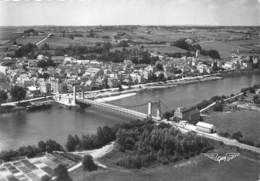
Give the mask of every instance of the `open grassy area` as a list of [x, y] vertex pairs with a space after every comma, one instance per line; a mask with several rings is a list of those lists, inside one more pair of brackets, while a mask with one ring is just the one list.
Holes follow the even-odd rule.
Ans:
[[223, 58], [230, 57], [232, 53], [233, 52], [237, 50], [239, 47], [241, 51], [242, 50], [244, 50], [245, 52], [246, 49], [242, 47], [239, 46], [241, 45], [232, 44], [225, 42], [220, 41], [216, 41], [212, 40], [214, 41], [208, 41], [200, 42], [200, 46], [201, 45], [203, 49], [207, 50], [214, 49], [219, 51], [221, 57]]
[[[45, 41], [51, 48], [66, 47], [71, 45], [94, 46], [98, 43], [106, 41], [110, 41], [124, 39], [128, 39], [140, 45], [144, 45], [148, 49], [158, 51], [164, 53], [168, 53], [183, 52], [184, 50], [169, 46], [169, 44], [181, 38], [192, 38], [198, 41], [204, 50], [214, 49], [218, 50], [222, 58], [229, 57], [233, 51], [240, 47], [240, 53], [247, 55], [260, 55], [259, 38], [258, 34], [259, 30], [259, 27], [182, 27], [144, 26], [93, 26], [89, 27], [85, 26], [72, 27], [68, 26], [44, 26], [40, 27], [34, 26], [36, 27], [0, 27], [0, 44], [7, 44], [8, 40], [13, 40], [20, 36], [16, 42], [23, 44], [29, 43], [34, 43], [41, 39], [44, 35], [51, 33], [55, 36]], [[21, 37], [23, 31], [28, 29], [32, 28], [42, 33], [38, 36], [29, 36]], [[157, 43], [162, 41], [165, 45], [153, 44], [150, 43]], [[93, 37], [89, 36], [91, 32], [93, 32]], [[249, 31], [251, 37], [247, 37]]]
[[45, 43], [49, 44], [50, 47], [53, 48], [61, 47], [76, 46], [76, 45], [81, 46], [95, 46], [96, 44], [97, 43], [104, 42], [103, 40], [98, 38], [80, 37], [76, 37], [73, 39], [65, 37], [52, 37], [45, 41]]
[[222, 58], [229, 57], [231, 56], [232, 52], [236, 51], [239, 47], [240, 53], [245, 54], [249, 54], [253, 49], [255, 53], [256, 52], [260, 52], [260, 47], [256, 46], [259, 44], [259, 38], [255, 38], [255, 39], [244, 40], [240, 40], [222, 41], [213, 40], [207, 41], [201, 41], [200, 44], [201, 45], [203, 49], [209, 50], [210, 49], [214, 49], [218, 50]]
[[12, 27], [0, 27], [0, 40], [9, 40], [14, 38], [18, 36], [19, 36], [19, 32], [18, 28]]
[[[126, 169], [117, 166], [112, 162], [122, 155], [117, 152], [112, 152], [100, 161], [108, 166], [108, 168], [92, 172], [86, 172], [81, 169], [77, 170], [71, 174], [74, 181], [86, 181], [84, 180], [93, 181], [150, 181], [167, 181], [171, 180], [178, 181], [222, 181], [256, 181], [258, 177], [259, 166], [260, 166], [256, 159], [253, 159], [247, 156], [244, 156], [243, 154], [229, 162], [221, 162], [220, 164], [217, 162], [209, 159], [202, 154], [193, 158], [179, 162], [175, 164], [171, 163], [167, 165], [154, 165], [148, 168], [136, 169]], [[215, 150], [216, 154], [224, 150]], [[229, 150], [225, 150], [225, 152], [233, 152], [235, 151]]]
[[244, 137], [252, 140], [256, 140], [260, 141], [259, 135], [260, 131], [260, 121], [259, 123], [260, 117], [260, 112], [247, 110], [244, 110], [240, 111], [227, 113], [221, 112], [214, 112], [209, 116], [211, 117], [206, 117], [205, 120], [206, 122], [213, 123], [217, 128], [217, 130], [231, 133], [231, 134], [240, 130]]
[[44, 37], [45, 39], [45, 35], [40, 35], [38, 36], [31, 36], [21, 37], [17, 39], [16, 40], [17, 44], [21, 44], [24, 45], [30, 43], [34, 43], [34, 44], [43, 39]]
[[145, 44], [147, 45], [143, 45], [146, 50], [147, 48], [147, 50], [156, 52], [164, 54], [165, 53], [175, 53], [180, 52], [178, 53], [183, 53], [187, 52], [186, 50], [173, 46], [168, 45], [164, 44]]

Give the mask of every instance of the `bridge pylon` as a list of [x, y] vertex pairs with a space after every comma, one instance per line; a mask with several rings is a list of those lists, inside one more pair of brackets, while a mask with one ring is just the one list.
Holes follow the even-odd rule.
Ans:
[[152, 118], [154, 111], [155, 109], [155, 113], [157, 118], [161, 118], [161, 106], [160, 101], [149, 101], [148, 104], [147, 118]]
[[85, 96], [84, 98], [85, 95], [84, 94], [84, 88], [81, 92], [81, 97], [84, 101]]
[[73, 89], [73, 95], [72, 104], [75, 105], [76, 105], [76, 86], [74, 84]]

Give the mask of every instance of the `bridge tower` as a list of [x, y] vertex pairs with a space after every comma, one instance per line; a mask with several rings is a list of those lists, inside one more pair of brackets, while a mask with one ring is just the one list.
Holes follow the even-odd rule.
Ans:
[[147, 116], [148, 118], [152, 118], [153, 114], [153, 112], [155, 109], [156, 117], [161, 118], [161, 106], [160, 101], [149, 101], [148, 103], [148, 107]]
[[81, 93], [81, 97], [84, 101], [84, 89], [82, 89]]
[[72, 105], [76, 105], [76, 86], [74, 84], [73, 88], [73, 92]]

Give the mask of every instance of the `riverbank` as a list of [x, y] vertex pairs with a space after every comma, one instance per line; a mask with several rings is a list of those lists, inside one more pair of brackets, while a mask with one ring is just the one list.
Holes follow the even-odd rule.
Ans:
[[[0, 114], [0, 141], [0, 149], [3, 150], [16, 149], [21, 146], [26, 145], [33, 145], [37, 144], [39, 140], [47, 140], [51, 138], [56, 140], [60, 143], [65, 144], [68, 134], [91, 134], [95, 132], [98, 127], [102, 126], [118, 124], [132, 120], [130, 117], [107, 110], [100, 111], [93, 106], [86, 109], [73, 110], [69, 109], [62, 109], [57, 106], [53, 106], [52, 108], [46, 110], [42, 110], [31, 112], [22, 111], [3, 114]], [[212, 81], [207, 81], [202, 83], [188, 84], [184, 86], [179, 86], [163, 89], [155, 89], [147, 91], [144, 90], [134, 96], [125, 97], [125, 98], [113, 101], [110, 103], [112, 104], [124, 107], [129, 107], [143, 104], [152, 99], [160, 100], [171, 109], [175, 109], [180, 106], [188, 107], [216, 95], [229, 95], [233, 93], [239, 92], [242, 88], [251, 86], [260, 83], [260, 77], [257, 75], [252, 75], [248, 76], [242, 76], [225, 78], [220, 80]], [[146, 113], [148, 107], [144, 106], [135, 108], [135, 110]], [[162, 112], [167, 111], [166, 107], [162, 107]]]
[[[85, 97], [90, 99], [105, 100], [104, 102], [109, 101], [113, 101], [128, 97], [127, 95], [123, 97], [123, 94], [135, 93], [143, 90], [162, 89], [174, 87], [180, 85], [190, 84], [195, 83], [209, 81], [218, 80], [223, 79], [222, 74], [225, 78], [226, 77], [234, 75], [240, 75], [240, 73], [234, 72], [227, 72], [223, 73], [219, 73], [207, 75], [203, 75], [191, 77], [185, 77], [177, 79], [171, 80], [162, 81], [158, 82], [154, 82], [142, 84], [133, 85], [129, 87], [124, 85], [122, 86], [123, 90], [118, 91], [118, 88], [103, 89], [101, 90], [93, 91], [89, 91], [85, 92]], [[21, 101], [2, 103], [0, 107], [0, 112], [7, 112], [16, 111], [16, 107], [15, 109], [5, 109], [1, 108], [4, 105], [9, 105], [16, 106], [16, 104], [24, 102], [29, 100], [21, 100]], [[248, 75], [250, 73], [257, 73], [257, 71], [247, 71]], [[44, 99], [42, 98], [35, 98], [35, 100], [38, 99]], [[110, 97], [112, 98], [107, 98]]]
[[132, 92], [134, 93], [127, 93], [115, 96], [111, 96], [102, 98], [95, 99], [95, 101], [100, 102], [108, 102], [118, 100], [132, 96], [134, 96], [138, 93]]
[[143, 84], [134, 85], [130, 87], [122, 85], [123, 90], [119, 91], [118, 88], [109, 89], [94, 91], [89, 91], [85, 93], [85, 97], [91, 99], [100, 100], [98, 101], [104, 100], [111, 101], [118, 100], [124, 98], [129, 96], [127, 95], [135, 95], [132, 93], [136, 93], [140, 91], [158, 89], [164, 89], [179, 86], [177, 85], [182, 85], [195, 83], [208, 81], [219, 80], [223, 78], [219, 76], [214, 76], [204, 75], [206, 76], [187, 77], [179, 79], [166, 81], [149, 83]]
[[260, 69], [257, 69], [253, 70], [245, 70], [235, 71], [223, 72], [219, 73], [220, 76], [225, 77], [239, 76], [244, 75], [249, 75], [258, 74], [259, 76], [260, 72]]

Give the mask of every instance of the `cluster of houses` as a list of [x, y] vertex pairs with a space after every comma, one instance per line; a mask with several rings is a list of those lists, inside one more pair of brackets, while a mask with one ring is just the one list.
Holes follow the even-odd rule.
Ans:
[[209, 74], [215, 72], [220, 69], [223, 70], [251, 69], [256, 66], [260, 66], [259, 60], [255, 57], [248, 57], [236, 56], [229, 60], [224, 62], [203, 57], [189, 57], [175, 58], [158, 55], [155, 53], [151, 53], [151, 56], [158, 56], [159, 60], [155, 65], [139, 64], [135, 64], [130, 60], [126, 60], [121, 63], [103, 62], [95, 60], [80, 60], [73, 57], [65, 56], [52, 56], [51, 59], [57, 66], [50, 66], [43, 68], [38, 66], [38, 61], [48, 61], [49, 58], [43, 55], [38, 55], [36, 59], [29, 59], [25, 58], [15, 59], [5, 58], [5, 63], [0, 64], [0, 72], [6, 76], [11, 85], [16, 85], [27, 88], [29, 95], [34, 96], [38, 94], [45, 95], [49, 94], [52, 92], [71, 92], [74, 85], [78, 85], [81, 89], [88, 90], [117, 87], [122, 84], [131, 85], [150, 82], [159, 77], [163, 77], [163, 80], [179, 78], [188, 75], [192, 75]]

